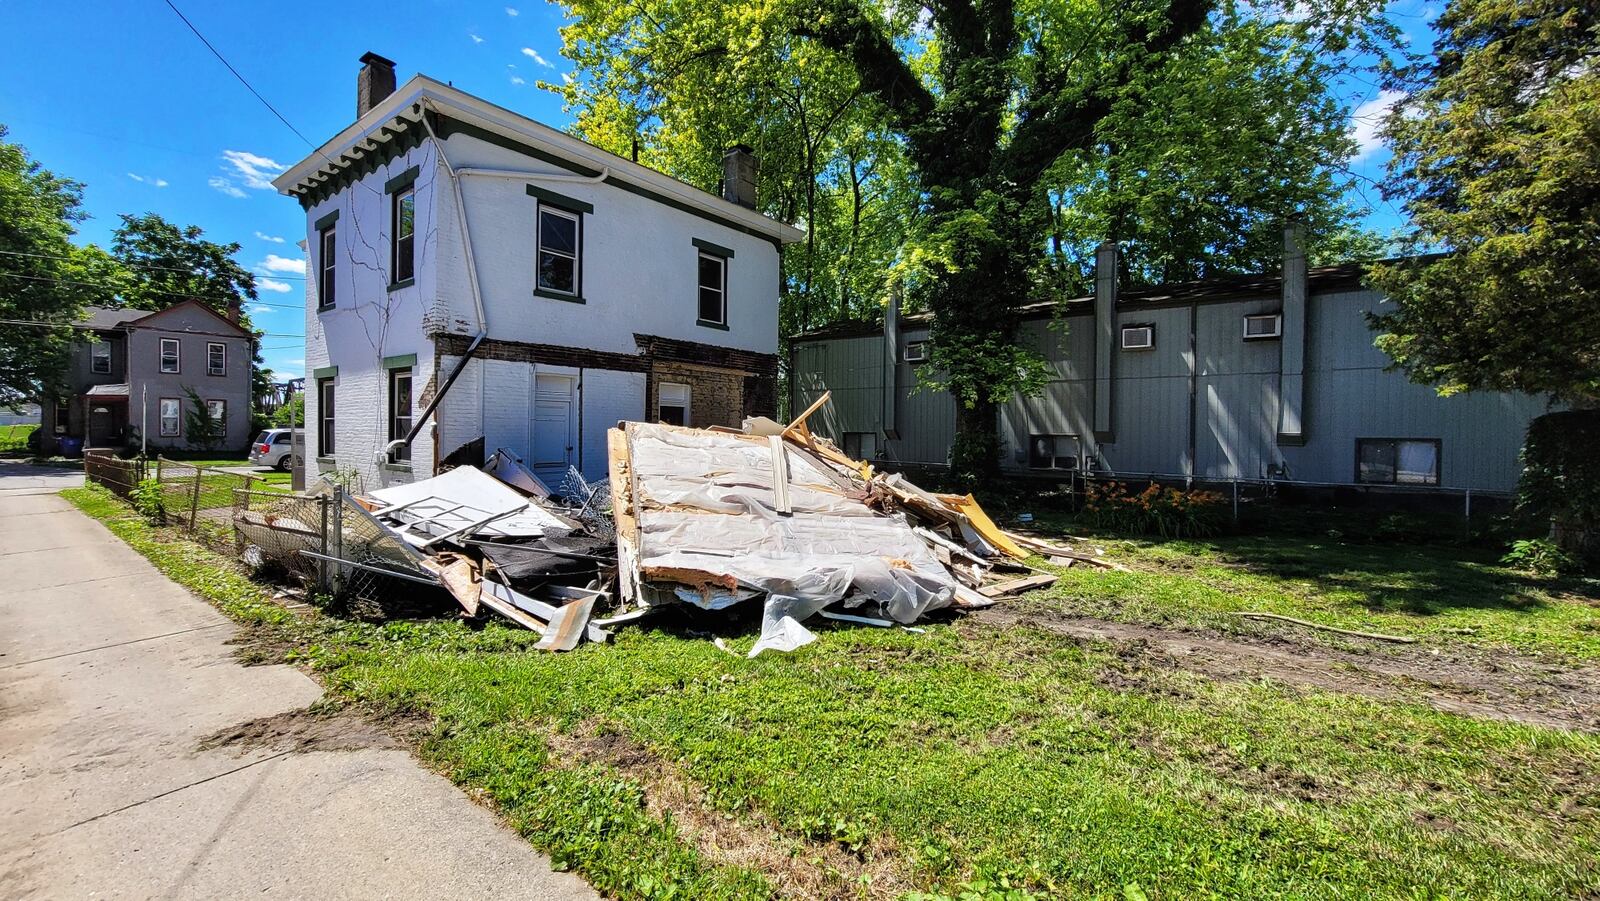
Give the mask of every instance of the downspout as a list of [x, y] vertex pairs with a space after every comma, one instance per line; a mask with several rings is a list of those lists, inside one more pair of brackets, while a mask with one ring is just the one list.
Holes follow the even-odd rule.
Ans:
[[458, 222], [461, 233], [470, 290], [478, 323], [478, 329], [471, 342], [450, 373], [436, 391], [421, 415], [417, 417], [409, 433], [403, 438], [390, 442], [385, 448], [385, 457], [402, 447], [409, 447], [430, 419], [443, 399], [487, 336], [487, 316], [482, 298], [460, 182], [430, 121], [428, 104], [424, 100], [421, 121], [436, 149], [439, 160], [444, 166], [453, 191]]
[[461, 231], [471, 291], [480, 328], [469, 346], [416, 421], [407, 437], [389, 443], [384, 450], [386, 455], [401, 447], [408, 447], [420, 433], [444, 396], [460, 375], [487, 335], [487, 318], [481, 294], [461, 187], [461, 178], [467, 176], [525, 179], [536, 178], [549, 181], [600, 184], [610, 177], [611, 169], [605, 166], [596, 176], [518, 171], [473, 167], [453, 168], [427, 114], [432, 106], [424, 99], [422, 122], [437, 150], [439, 158], [444, 165], [453, 190], [459, 227]]

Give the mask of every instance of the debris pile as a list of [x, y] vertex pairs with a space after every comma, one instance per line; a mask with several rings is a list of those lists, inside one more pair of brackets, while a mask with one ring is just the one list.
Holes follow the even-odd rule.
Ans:
[[881, 473], [809, 431], [805, 419], [829, 399], [826, 394], [793, 423], [749, 418], [742, 430], [625, 422], [609, 432], [609, 482], [592, 485], [574, 470], [555, 492], [506, 449], [499, 450], [482, 469], [460, 467], [433, 478], [355, 496], [342, 495], [331, 539], [323, 532], [324, 551], [304, 549], [318, 527], [294, 518], [246, 511], [235, 518], [242, 537], [265, 550], [299, 542], [302, 554], [370, 572], [441, 585], [471, 617], [489, 611], [542, 634], [537, 648], [558, 651], [609, 638], [608, 627], [639, 619], [670, 605], [714, 612], [760, 602], [761, 636], [748, 655], [796, 649], [816, 639], [803, 623], [814, 617], [882, 627], [908, 626], [938, 609], [987, 607], [1003, 596], [1046, 586], [1056, 579], [1022, 562], [1037, 553], [1059, 564], [1112, 565], [1094, 557], [1000, 529], [971, 496], [928, 493], [897, 474]]

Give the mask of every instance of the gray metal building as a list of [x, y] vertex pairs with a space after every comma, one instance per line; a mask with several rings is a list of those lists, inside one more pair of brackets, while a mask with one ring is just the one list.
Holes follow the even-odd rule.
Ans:
[[[1374, 344], [1364, 313], [1382, 311], [1386, 299], [1362, 286], [1359, 264], [1309, 269], [1292, 232], [1286, 233], [1284, 273], [1210, 280], [1118, 293], [1114, 245], [1099, 249], [1096, 295], [1028, 309], [1019, 337], [1046, 358], [1054, 373], [1041, 395], [1008, 401], [999, 415], [1004, 469], [1018, 474], [1063, 475], [1079, 470], [1172, 478], [1265, 480], [1512, 492], [1519, 473], [1518, 455], [1527, 422], [1548, 409], [1544, 398], [1500, 393], [1473, 393], [1442, 398], [1430, 387], [1411, 383]], [[795, 337], [791, 385], [796, 410], [829, 389], [834, 402], [820, 424], [849, 454], [909, 465], [947, 466], [955, 419], [952, 397], [917, 386], [929, 342], [927, 317], [899, 317], [891, 311], [885, 326], [840, 326]]]

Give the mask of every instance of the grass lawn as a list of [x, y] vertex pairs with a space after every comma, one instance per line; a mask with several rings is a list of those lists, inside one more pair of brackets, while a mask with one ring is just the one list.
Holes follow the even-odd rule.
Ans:
[[39, 427], [35, 424], [15, 424], [13, 425], [0, 425], [0, 453], [14, 453], [27, 451], [26, 440], [31, 433]]
[[[93, 486], [64, 494], [178, 579], [250, 626], [250, 646], [315, 670], [335, 702], [413, 728], [417, 754], [505, 816], [528, 840], [608, 893], [627, 898], [899, 897], [910, 893], [979, 899], [1046, 897], [1558, 897], [1600, 892], [1600, 736], [1441, 712], [1423, 703], [1296, 687], [1276, 680], [1214, 678], [1113, 642], [1083, 641], [1047, 628], [968, 617], [932, 623], [922, 632], [817, 626], [820, 641], [796, 653], [743, 660], [684, 628], [621, 627], [612, 643], [555, 656], [528, 650], [537, 636], [492, 622], [477, 628], [452, 618], [368, 624], [326, 616], [297, 620], [221, 558], [145, 522]], [[1420, 654], [1464, 640], [1500, 654], [1593, 659], [1597, 611], [1588, 589], [1520, 579], [1460, 550], [1238, 538], [1206, 543], [1112, 543], [1105, 549], [1137, 568], [1132, 574], [1070, 569], [1052, 591], [1013, 602], [1028, 612], [1242, 627], [1221, 611], [1249, 607], [1421, 636]], [[1284, 633], [1311, 652], [1328, 640], [1319, 633]], [[750, 647], [754, 626], [728, 632], [735, 651]]]

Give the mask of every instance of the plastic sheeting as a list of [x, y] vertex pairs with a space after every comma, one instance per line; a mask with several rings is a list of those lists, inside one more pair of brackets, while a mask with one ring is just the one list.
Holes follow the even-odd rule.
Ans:
[[848, 608], [874, 601], [882, 615], [901, 623], [911, 623], [929, 611], [950, 605], [955, 581], [901, 514], [887, 515], [867, 507], [862, 486], [812, 460], [805, 452], [786, 446], [782, 459], [788, 470], [789, 515], [777, 512], [774, 496], [774, 453], [764, 438], [630, 422], [627, 427], [639, 532], [638, 565], [646, 573], [654, 569], [700, 572], [768, 593], [763, 631], [775, 648], [799, 637], [781, 621], [799, 622], [841, 599]]

